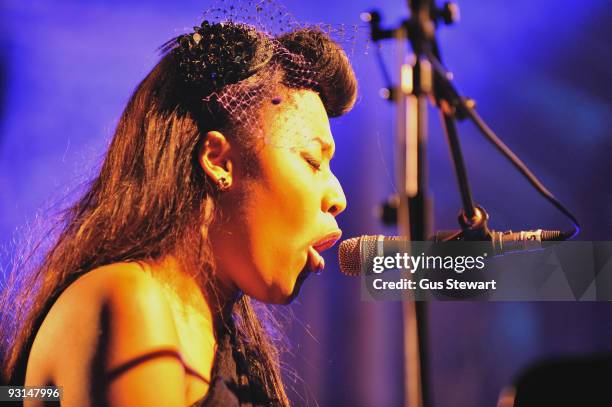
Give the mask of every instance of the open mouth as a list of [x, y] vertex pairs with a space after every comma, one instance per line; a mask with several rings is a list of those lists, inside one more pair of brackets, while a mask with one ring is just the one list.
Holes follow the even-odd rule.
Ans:
[[318, 274], [322, 272], [325, 266], [325, 262], [320, 253], [330, 248], [340, 239], [342, 233], [339, 229], [327, 234], [309, 247], [308, 252], [307, 264], [297, 278], [295, 286], [292, 294], [287, 301], [288, 304], [297, 296], [303, 283], [310, 274], [314, 273]]
[[342, 232], [338, 229], [327, 234], [314, 243], [309, 247], [309, 255], [308, 264], [311, 270], [317, 274], [321, 273], [325, 267], [325, 261], [321, 255], [322, 252], [330, 248], [341, 238]]

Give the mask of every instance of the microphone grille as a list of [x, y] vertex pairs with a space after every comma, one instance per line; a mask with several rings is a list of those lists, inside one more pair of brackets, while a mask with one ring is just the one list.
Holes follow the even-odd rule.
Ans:
[[343, 274], [350, 276], [358, 276], [361, 274], [362, 266], [362, 259], [370, 259], [377, 255], [377, 242], [382, 239], [386, 240], [390, 239], [395, 241], [395, 238], [388, 238], [390, 237], [364, 235], [364, 236], [347, 239], [340, 243], [338, 252], [340, 269]]
[[359, 244], [360, 238], [357, 237], [344, 240], [340, 243], [338, 251], [340, 271], [344, 274], [350, 276], [358, 276], [361, 272], [360, 249]]

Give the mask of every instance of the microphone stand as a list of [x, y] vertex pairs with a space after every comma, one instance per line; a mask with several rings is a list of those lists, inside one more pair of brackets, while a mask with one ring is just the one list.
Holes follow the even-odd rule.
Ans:
[[[427, 171], [427, 149], [428, 129], [427, 100], [432, 91], [432, 76], [431, 67], [423, 53], [423, 44], [425, 40], [422, 15], [417, 2], [410, 2], [411, 12], [411, 19], [396, 32], [400, 45], [400, 87], [394, 96], [398, 107], [396, 146], [397, 179], [399, 196], [397, 222], [400, 235], [412, 241], [424, 241], [431, 233], [432, 220], [431, 199], [428, 192]], [[427, 311], [426, 302], [412, 300], [402, 301], [404, 356], [405, 406], [410, 407], [425, 407], [430, 405], [428, 389], [427, 356]], [[408, 38], [414, 53], [408, 54], [403, 38]]]
[[[381, 15], [375, 11], [362, 14], [362, 19], [370, 24], [371, 37], [374, 42], [395, 38], [399, 44], [400, 86], [393, 86], [378, 46], [376, 55], [387, 83], [386, 98], [398, 105], [396, 148], [398, 195], [389, 199], [381, 213], [384, 223], [397, 224], [401, 235], [413, 241], [425, 241], [430, 238], [433, 221], [431, 200], [427, 190], [427, 99], [431, 99], [439, 109], [456, 175], [463, 208], [459, 214], [460, 231], [435, 240], [456, 240], [483, 241], [492, 239], [492, 233], [488, 227], [488, 215], [482, 207], [474, 204], [456, 127], [456, 119], [463, 120], [469, 118], [494, 147], [505, 156], [536, 190], [573, 222], [574, 232], [560, 233], [556, 241], [575, 237], [581, 229], [575, 216], [548, 191], [526, 166], [495, 134], [477, 114], [474, 101], [461, 96], [451, 82], [452, 76], [443, 66], [435, 34], [439, 21], [449, 25], [458, 21], [459, 11], [456, 4], [448, 2], [438, 9], [433, 0], [409, 0], [410, 19], [403, 21], [397, 29], [381, 29]], [[405, 407], [430, 407], [427, 349], [426, 301], [402, 301], [403, 313], [405, 368]], [[410, 42], [412, 53], [407, 54], [406, 39]]]
[[[398, 106], [396, 152], [398, 193], [396, 219], [400, 234], [412, 241], [425, 241], [431, 234], [432, 217], [431, 202], [427, 188], [427, 99], [433, 96], [433, 72], [426, 51], [434, 36], [435, 24], [431, 18], [434, 8], [432, 1], [419, 1], [413, 0], [409, 2], [412, 17], [395, 30], [383, 30], [380, 26], [380, 15], [375, 12], [363, 15], [364, 19], [370, 23], [373, 41], [396, 37], [400, 45], [400, 86], [396, 88], [388, 87], [390, 97]], [[431, 405], [428, 391], [427, 350], [426, 302], [410, 300], [402, 302], [404, 338], [404, 347], [405, 407], [427, 407]], [[405, 45], [406, 38], [410, 43], [413, 52], [408, 55]], [[381, 66], [385, 66], [380, 58]]]
[[[458, 19], [458, 10], [454, 4], [446, 3], [442, 9], [437, 9], [431, 0], [409, 0], [411, 17], [394, 30], [383, 30], [380, 25], [381, 17], [376, 11], [363, 16], [370, 24], [373, 41], [395, 37], [399, 44], [400, 87], [394, 87], [388, 84], [389, 96], [398, 106], [396, 145], [398, 196], [395, 202], [395, 218], [400, 234], [412, 241], [425, 241], [430, 237], [433, 220], [432, 203], [428, 193], [427, 158], [428, 119], [427, 114], [428, 98], [434, 99], [440, 107], [442, 84], [439, 78], [439, 72], [433, 68], [430, 59], [432, 51], [438, 63], [440, 59], [435, 34], [438, 18], [450, 24]], [[427, 303], [423, 301], [402, 301], [404, 347], [405, 407], [431, 407], [427, 354]], [[450, 109], [442, 109], [443, 121], [460, 187], [464, 210], [461, 220], [465, 230], [487, 231], [486, 222], [488, 217], [482, 208], [475, 208], [467, 180], [467, 176], [454, 121]], [[412, 53], [407, 54], [406, 39], [410, 42]], [[384, 68], [384, 62], [378, 52], [380, 65]], [[389, 75], [384, 72], [388, 82]]]
[[[400, 89], [395, 94], [395, 101], [398, 106], [397, 115], [396, 158], [398, 191], [399, 195], [397, 217], [398, 233], [412, 241], [424, 241], [431, 232], [431, 202], [427, 188], [427, 146], [428, 130], [427, 99], [431, 90], [431, 68], [419, 53], [406, 54], [406, 47], [402, 45], [400, 55]], [[402, 302], [404, 349], [405, 406], [423, 407], [430, 405], [427, 394], [427, 373], [426, 302], [409, 300]], [[398, 42], [403, 43], [402, 38], [410, 38], [406, 26], [397, 31]]]

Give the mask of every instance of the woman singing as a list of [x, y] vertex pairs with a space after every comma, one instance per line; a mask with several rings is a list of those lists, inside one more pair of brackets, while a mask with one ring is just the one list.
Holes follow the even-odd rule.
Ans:
[[201, 26], [166, 45], [165, 55], [136, 89], [121, 118], [102, 166], [82, 197], [64, 214], [60, 236], [38, 266], [3, 292], [2, 330], [3, 334], [2, 371], [5, 381], [13, 385], [63, 387], [62, 406], [285, 406], [289, 404], [280, 376], [279, 355], [250, 300], [283, 305], [295, 298], [305, 277], [325, 267], [320, 253], [341, 238], [335, 217], [347, 206], [342, 188], [329, 167], [335, 148], [328, 119], [348, 112], [356, 99], [356, 79], [347, 58], [338, 45], [318, 29], [306, 28], [273, 37], [249, 25], [231, 22], [211, 23], [204, 21]]

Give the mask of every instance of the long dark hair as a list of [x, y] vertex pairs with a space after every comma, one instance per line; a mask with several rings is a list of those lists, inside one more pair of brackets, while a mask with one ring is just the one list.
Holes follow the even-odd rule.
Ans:
[[[57, 218], [60, 232], [51, 247], [38, 262], [31, 261], [12, 268], [0, 297], [0, 331], [2, 335], [0, 354], [3, 382], [23, 385], [28, 355], [36, 332], [48, 309], [66, 286], [79, 276], [95, 268], [117, 262], [138, 261], [155, 261], [170, 253], [211, 292], [215, 292], [214, 273], [214, 258], [204, 232], [219, 213], [217, 189], [200, 168], [195, 155], [198, 145], [207, 131], [218, 129], [233, 129], [240, 127], [214, 98], [205, 99], [200, 91], [186, 82], [181, 67], [180, 47], [171, 48], [135, 90], [121, 117], [99, 173], [88, 185], [83, 195]], [[287, 50], [303, 57], [312, 65], [313, 79], [302, 84], [281, 81], [284, 86], [309, 87], [319, 93], [329, 115], [337, 116], [349, 110], [355, 101], [356, 81], [347, 57], [336, 43], [317, 28], [299, 29], [275, 39]], [[250, 298], [244, 295], [235, 303], [232, 311], [237, 324], [237, 333], [255, 358], [269, 396], [281, 405], [289, 405], [281, 379], [278, 352], [253, 308]], [[248, 149], [248, 131], [231, 131], [226, 134], [243, 135], [231, 141]], [[283, 66], [272, 58], [267, 64], [275, 64], [282, 74]]]

